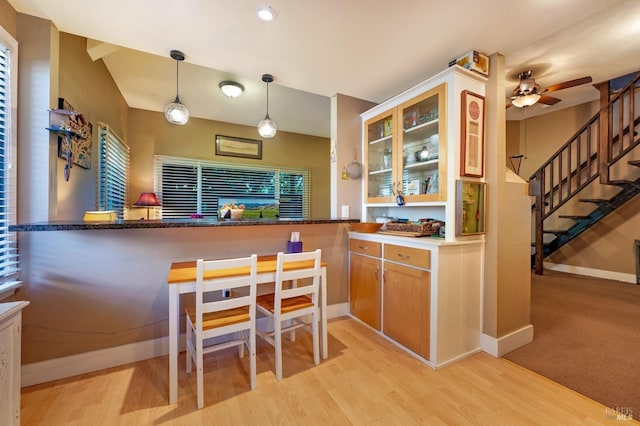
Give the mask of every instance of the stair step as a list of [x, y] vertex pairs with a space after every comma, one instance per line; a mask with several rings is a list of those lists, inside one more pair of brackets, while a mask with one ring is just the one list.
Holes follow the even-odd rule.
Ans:
[[557, 217], [561, 218], [577, 220], [590, 220], [590, 218], [589, 216], [577, 215], [560, 215]]
[[592, 199], [587, 198], [583, 199], [579, 199], [578, 201], [582, 202], [586, 202], [598, 204], [610, 204], [611, 201], [606, 199]]
[[547, 233], [549, 233], [557, 235], [561, 235], [568, 234], [568, 230], [545, 230], [542, 232]]
[[631, 160], [633, 161], [628, 161], [628, 164], [631, 165], [640, 167], [640, 160]]
[[634, 183], [632, 181], [624, 180], [611, 180], [606, 184], [610, 185], [623, 186], [629, 185]]

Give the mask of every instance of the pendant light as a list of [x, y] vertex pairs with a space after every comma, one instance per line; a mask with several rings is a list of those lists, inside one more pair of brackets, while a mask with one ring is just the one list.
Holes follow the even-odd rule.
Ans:
[[262, 74], [262, 81], [267, 83], [267, 110], [265, 118], [258, 123], [258, 131], [260, 135], [265, 138], [271, 138], [275, 136], [277, 132], [277, 127], [275, 122], [270, 119], [268, 111], [269, 99], [269, 94], [268, 89], [269, 83], [273, 82], [273, 76], [269, 74]]
[[187, 123], [189, 119], [189, 111], [185, 105], [180, 102], [178, 91], [179, 63], [185, 59], [185, 55], [181, 52], [177, 50], [171, 50], [170, 57], [176, 61], [176, 99], [165, 107], [165, 116], [168, 122], [177, 125], [183, 125]]

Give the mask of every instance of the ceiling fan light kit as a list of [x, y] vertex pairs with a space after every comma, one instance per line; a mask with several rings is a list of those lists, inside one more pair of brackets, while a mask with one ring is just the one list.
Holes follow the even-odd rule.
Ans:
[[170, 57], [176, 61], [176, 99], [165, 107], [165, 118], [170, 124], [183, 125], [187, 123], [189, 119], [189, 111], [187, 107], [180, 102], [178, 89], [179, 73], [179, 63], [185, 59], [185, 54], [177, 50], [172, 50], [170, 53]]
[[518, 107], [526, 107], [531, 106], [539, 102], [546, 105], [554, 105], [562, 100], [560, 99], [545, 95], [547, 93], [581, 85], [592, 82], [592, 78], [589, 76], [567, 81], [550, 86], [545, 89], [541, 89], [532, 76], [532, 71], [525, 71], [518, 74], [520, 82], [518, 86], [513, 92], [514, 96], [511, 99], [511, 105]]

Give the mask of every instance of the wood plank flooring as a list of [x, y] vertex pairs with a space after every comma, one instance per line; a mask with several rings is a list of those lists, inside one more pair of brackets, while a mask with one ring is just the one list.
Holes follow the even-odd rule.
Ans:
[[349, 318], [339, 318], [329, 322], [329, 358], [317, 366], [313, 365], [309, 333], [299, 332], [295, 343], [284, 338], [283, 382], [275, 381], [273, 348], [258, 338], [257, 389], [250, 392], [248, 381], [248, 358], [239, 359], [234, 348], [205, 356], [205, 407], [199, 411], [196, 406], [196, 372], [186, 375], [184, 353], [180, 355], [179, 386], [179, 403], [168, 406], [168, 356], [161, 357], [22, 389], [21, 416], [23, 425], [244, 425], [451, 425], [554, 425], [619, 424], [613, 412], [602, 405], [506, 360], [480, 353], [437, 371], [425, 365], [357, 321]]

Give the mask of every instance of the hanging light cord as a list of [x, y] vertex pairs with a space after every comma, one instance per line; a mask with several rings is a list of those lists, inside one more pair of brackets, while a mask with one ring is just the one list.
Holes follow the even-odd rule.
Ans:
[[176, 101], [174, 102], [179, 103], [180, 103], [179, 98], [179, 60], [176, 60]]
[[266, 106], [266, 118], [269, 119], [269, 83], [267, 82], [267, 89]]

